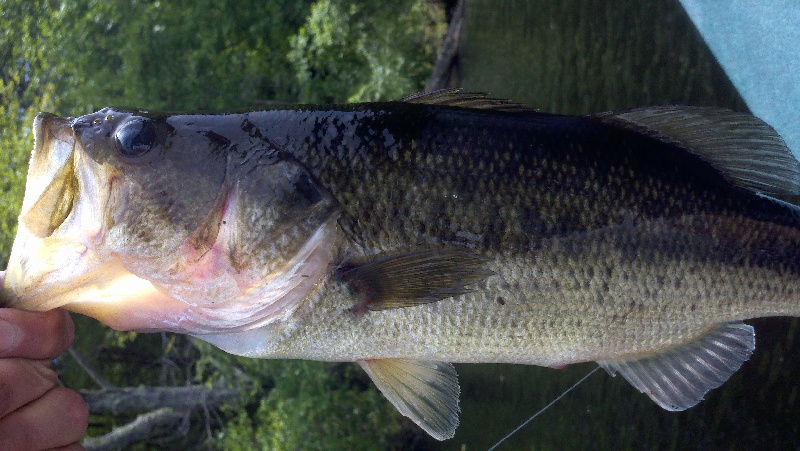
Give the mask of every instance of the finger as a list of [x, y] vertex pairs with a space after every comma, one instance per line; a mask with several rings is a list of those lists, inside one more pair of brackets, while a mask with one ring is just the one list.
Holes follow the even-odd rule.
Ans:
[[60, 308], [46, 312], [30, 312], [7, 308], [0, 308], [0, 357], [21, 357], [33, 359], [53, 359], [65, 351], [71, 344], [74, 337], [74, 325], [68, 313]]
[[42, 397], [5, 417], [0, 420], [0, 449], [46, 449], [62, 447], [75, 443], [84, 436], [88, 425], [88, 411], [85, 403], [79, 394], [73, 390], [61, 387], [57, 387], [49, 391]]
[[0, 360], [0, 420], [12, 412], [42, 396], [58, 384], [58, 376], [49, 366], [49, 361], [35, 361], [18, 358], [8, 358]]

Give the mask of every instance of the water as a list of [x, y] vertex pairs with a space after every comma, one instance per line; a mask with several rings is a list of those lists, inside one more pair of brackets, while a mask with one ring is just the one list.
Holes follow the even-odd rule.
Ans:
[[667, 103], [722, 106], [745, 111], [745, 105], [693, 26], [677, 1], [598, 1], [586, 0], [490, 1], [476, 0], [468, 2], [466, 40], [463, 48], [461, 85], [466, 88], [490, 91], [495, 96], [512, 98], [548, 112], [578, 114], [637, 106]]
[[[666, 104], [716, 105], [746, 112], [745, 105], [676, 1], [572, 1], [475, 0], [467, 2], [466, 36], [460, 62], [460, 85], [468, 90], [488, 92], [494, 96], [509, 98], [549, 112], [580, 114], [645, 105]], [[600, 371], [509, 440], [500, 449], [787, 449], [800, 447], [800, 404], [796, 401], [800, 384], [800, 336], [796, 320], [778, 319], [747, 321], [756, 328], [756, 352], [724, 386], [707, 394], [705, 401], [685, 412], [666, 412], [623, 380]], [[596, 366], [589, 362], [561, 370], [513, 365], [458, 365], [462, 383], [462, 421], [454, 440], [429, 445], [443, 450], [486, 449]]]

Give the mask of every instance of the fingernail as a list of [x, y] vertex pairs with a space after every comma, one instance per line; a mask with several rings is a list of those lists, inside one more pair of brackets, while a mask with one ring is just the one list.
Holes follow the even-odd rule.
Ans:
[[3, 356], [17, 344], [18, 334], [18, 328], [13, 324], [3, 319], [0, 319], [0, 356]]

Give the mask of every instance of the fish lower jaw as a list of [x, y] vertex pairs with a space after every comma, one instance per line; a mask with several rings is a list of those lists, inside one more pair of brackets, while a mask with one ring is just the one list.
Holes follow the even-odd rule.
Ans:
[[39, 239], [31, 234], [27, 234], [31, 239], [22, 239], [20, 231], [14, 245], [4, 281], [4, 289], [9, 295], [13, 307], [27, 310], [42, 311], [60, 307], [69, 302], [68, 298], [59, 295], [74, 285], [75, 281], [99, 264], [98, 256], [84, 243], [55, 238]]

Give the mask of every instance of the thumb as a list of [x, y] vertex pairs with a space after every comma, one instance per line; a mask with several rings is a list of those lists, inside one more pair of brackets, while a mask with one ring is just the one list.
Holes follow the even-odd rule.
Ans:
[[56, 309], [46, 312], [30, 312], [7, 308], [0, 308], [0, 358], [9, 357], [18, 357], [32, 359], [53, 359], [65, 351], [71, 344], [74, 337], [74, 325], [68, 313], [61, 309]]

